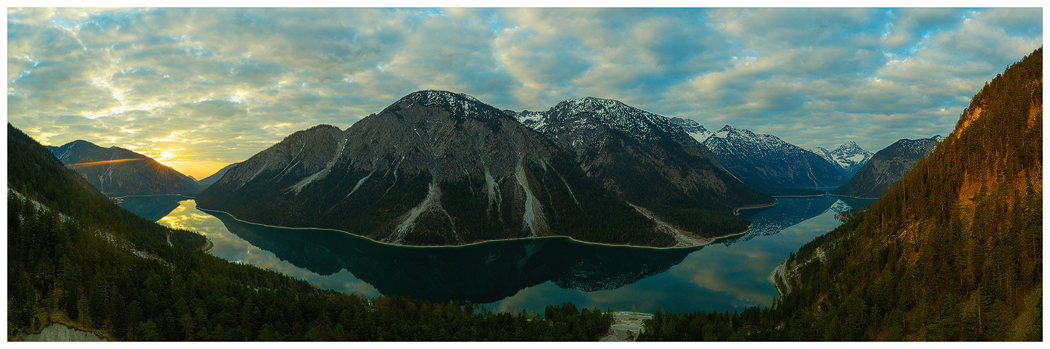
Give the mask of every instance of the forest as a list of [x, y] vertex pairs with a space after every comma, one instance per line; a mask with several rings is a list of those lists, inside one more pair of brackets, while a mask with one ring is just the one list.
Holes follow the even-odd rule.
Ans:
[[348, 340], [595, 340], [607, 333], [612, 321], [611, 311], [578, 308], [571, 303], [548, 306], [544, 314], [498, 313], [470, 303], [437, 304], [400, 297], [364, 298], [315, 287], [303, 281], [249, 265], [228, 262], [200, 251], [207, 239], [197, 233], [165, 228], [118, 207], [75, 173], [63, 167], [45, 148], [8, 124], [9, 183], [8, 208], [8, 340], [15, 340], [55, 322], [95, 333], [110, 341]]
[[701, 312], [670, 314], [658, 311], [638, 340], [791, 340], [984, 341], [989, 340], [1042, 341], [1042, 51], [1041, 47], [984, 86], [961, 116], [953, 133], [865, 212], [803, 246], [786, 260], [791, 291], [768, 307], [753, 307], [735, 313]]

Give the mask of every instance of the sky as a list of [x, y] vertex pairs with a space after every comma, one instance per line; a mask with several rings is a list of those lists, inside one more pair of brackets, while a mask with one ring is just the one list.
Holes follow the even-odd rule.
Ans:
[[465, 93], [503, 110], [546, 110], [563, 100], [590, 96], [613, 99], [662, 116], [689, 118], [714, 131], [728, 124], [777, 137], [807, 149], [820, 146], [830, 149], [851, 140], [872, 153], [900, 139], [948, 135], [971, 98], [986, 82], [1042, 45], [1042, 9], [866, 8], [822, 9], [763, 8], [659, 9], [588, 8], [566, 9], [513, 8], [503, 9], [430, 8], [395, 9], [239, 8], [7, 8], [7, 119], [42, 144], [58, 146], [77, 139], [134, 150], [201, 180], [229, 163], [245, 160], [295, 132], [323, 123], [345, 129], [414, 91], [432, 89]]

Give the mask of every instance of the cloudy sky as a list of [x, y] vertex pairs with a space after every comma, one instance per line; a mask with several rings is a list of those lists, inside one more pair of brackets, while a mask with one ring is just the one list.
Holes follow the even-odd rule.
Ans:
[[592, 96], [614, 99], [660, 115], [693, 119], [713, 131], [727, 124], [770, 134], [800, 146], [832, 148], [850, 140], [874, 152], [900, 139], [947, 135], [974, 94], [996, 74], [1042, 45], [1042, 9], [340, 9], [7, 9], [7, 115], [9, 122], [44, 144], [57, 146], [80, 138], [104, 146], [120, 146], [148, 155], [199, 179], [230, 163], [244, 160], [298, 130], [324, 123], [344, 128], [416, 90], [435, 89], [463, 92], [502, 109], [546, 110], [562, 100]]

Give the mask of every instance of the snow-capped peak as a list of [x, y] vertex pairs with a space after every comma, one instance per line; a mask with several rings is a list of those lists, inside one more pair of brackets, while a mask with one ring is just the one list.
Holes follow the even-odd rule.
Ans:
[[490, 106], [471, 96], [466, 94], [435, 90], [424, 90], [411, 93], [398, 101], [395, 105], [400, 104], [404, 102], [426, 106], [447, 108], [449, 112], [455, 115], [460, 115], [474, 117], [484, 117], [496, 115], [505, 115], [504, 112]]
[[863, 149], [852, 140], [846, 142], [838, 147], [834, 150], [830, 151], [822, 147], [817, 147], [810, 150], [820, 156], [839, 169], [844, 175], [851, 176], [865, 164], [867, 163], [874, 154]]
[[[656, 137], [656, 133], [669, 134], [674, 138], [683, 138], [688, 135], [681, 133], [681, 128], [674, 124], [669, 118], [629, 106], [616, 100], [592, 97], [579, 98], [562, 101], [548, 112], [548, 116], [557, 115], [564, 117], [570, 117], [586, 114], [602, 125], [629, 134], [638, 139], [645, 140]], [[575, 121], [581, 127], [593, 127], [594, 125], [585, 125], [593, 122], [584, 118], [580, 118]]]

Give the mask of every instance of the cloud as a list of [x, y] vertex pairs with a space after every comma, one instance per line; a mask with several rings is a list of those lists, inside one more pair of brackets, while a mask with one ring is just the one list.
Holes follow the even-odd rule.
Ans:
[[[148, 151], [176, 146], [184, 166], [197, 166], [196, 177], [207, 176], [206, 168], [243, 160], [296, 131], [325, 122], [343, 128], [418, 89], [441, 89], [467, 93], [505, 110], [544, 110], [565, 99], [592, 96], [612, 98], [658, 114], [691, 118], [712, 129], [727, 123], [778, 136], [804, 147], [832, 147], [851, 139], [874, 151], [903, 137], [914, 138], [949, 132], [968, 100], [989, 79], [1042, 44], [1042, 13], [1036, 9], [391, 9], [168, 8], [146, 9], [13, 8], [8, 11], [8, 115], [10, 122], [40, 140], [56, 145], [78, 139]], [[157, 142], [175, 132], [181, 141]]]

